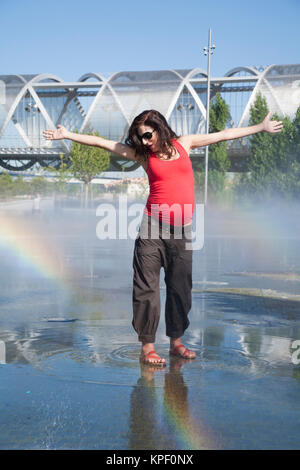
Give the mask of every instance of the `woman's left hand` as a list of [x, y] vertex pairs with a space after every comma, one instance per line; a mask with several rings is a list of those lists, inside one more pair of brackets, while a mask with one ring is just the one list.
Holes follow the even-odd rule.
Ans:
[[277, 121], [271, 120], [271, 112], [269, 112], [263, 121], [263, 130], [270, 133], [277, 133], [281, 131], [283, 127], [283, 125], [282, 121]]

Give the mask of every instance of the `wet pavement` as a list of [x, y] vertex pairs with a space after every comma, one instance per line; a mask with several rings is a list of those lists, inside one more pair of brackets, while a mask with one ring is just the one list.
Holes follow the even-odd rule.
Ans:
[[279, 220], [277, 211], [229, 211], [213, 208], [205, 214], [205, 244], [203, 250], [194, 252], [194, 274], [193, 305], [190, 314], [190, 326], [184, 337], [184, 343], [198, 353], [195, 361], [186, 361], [169, 356], [163, 313], [165, 294], [162, 271], [161, 282], [162, 315], [157, 338], [156, 350], [167, 359], [167, 367], [161, 370], [139, 364], [140, 348], [131, 325], [131, 292], [133, 239], [99, 240], [96, 235], [97, 217], [94, 210], [83, 211], [77, 208], [55, 208], [50, 201], [42, 201], [40, 214], [32, 213], [27, 205], [1, 206], [0, 211], [0, 307], [0, 449], [248, 449], [299, 449], [300, 393], [300, 250], [299, 210], [281, 211]]

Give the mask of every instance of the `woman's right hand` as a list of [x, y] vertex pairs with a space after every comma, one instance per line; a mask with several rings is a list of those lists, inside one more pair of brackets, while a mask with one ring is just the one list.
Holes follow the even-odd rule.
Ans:
[[47, 130], [43, 131], [43, 137], [48, 140], [57, 140], [66, 139], [68, 134], [68, 132], [66, 128], [64, 126], [58, 125], [56, 130]]

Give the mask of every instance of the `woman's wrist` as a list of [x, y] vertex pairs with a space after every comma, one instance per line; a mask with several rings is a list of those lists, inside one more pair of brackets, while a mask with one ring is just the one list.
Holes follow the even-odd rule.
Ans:
[[73, 133], [70, 131], [66, 130], [65, 133], [65, 137], [63, 138], [70, 140], [72, 140]]

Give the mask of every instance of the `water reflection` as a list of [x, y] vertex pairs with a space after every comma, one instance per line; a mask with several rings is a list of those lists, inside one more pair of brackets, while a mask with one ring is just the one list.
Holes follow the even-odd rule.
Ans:
[[[208, 425], [204, 425], [199, 419], [195, 419], [189, 405], [188, 396], [188, 389], [181, 371], [182, 366], [192, 361], [171, 357], [168, 372], [148, 365], [141, 365], [141, 375], [131, 395], [130, 435], [129, 444], [129, 449], [216, 449], [218, 445], [211, 436]], [[163, 393], [162, 402], [160, 402], [160, 395], [155, 383], [155, 374], [163, 375]]]
[[[130, 337], [130, 329], [125, 321], [112, 322], [100, 321], [77, 322], [56, 318], [50, 318], [38, 324], [20, 325], [9, 328], [0, 329], [0, 360], [2, 364], [17, 363], [36, 365], [57, 354], [72, 352], [72, 358], [77, 357], [86, 362], [100, 363], [104, 362], [112, 366], [114, 362], [126, 366], [130, 364], [136, 368], [139, 356], [139, 345], [134, 343], [112, 350], [113, 344], [120, 345], [120, 336], [116, 329], [124, 330], [124, 335]], [[290, 366], [293, 351], [292, 343], [300, 338], [300, 324], [277, 326], [270, 324], [262, 328], [253, 320], [253, 324], [243, 325], [237, 319], [232, 322], [224, 320], [223, 324], [212, 324], [207, 318], [202, 322], [207, 324], [194, 329], [193, 335], [189, 336], [189, 346], [197, 350], [199, 358], [204, 367], [205, 360], [212, 361], [226, 351], [236, 351], [254, 363], [256, 359], [260, 359], [269, 364], [276, 366], [283, 365]], [[110, 331], [109, 336], [103, 336], [104, 331]], [[163, 350], [163, 354], [167, 354], [167, 350]], [[229, 362], [228, 367], [234, 365]]]
[[59, 328], [49, 328], [41, 330], [25, 325], [23, 327], [19, 326], [15, 329], [0, 331], [0, 347], [2, 344], [2, 355], [5, 359], [4, 364], [16, 363], [17, 364], [29, 364], [35, 367], [46, 358], [64, 352], [72, 350], [74, 343], [73, 333], [71, 329]]
[[[75, 382], [90, 385], [105, 385], [109, 387], [125, 385], [131, 387], [130, 405], [128, 423], [128, 441], [125, 448], [132, 449], [193, 449], [226, 447], [226, 436], [219, 432], [215, 422], [212, 430], [211, 415], [212, 411], [205, 403], [209, 403], [207, 377], [214, 377], [216, 381], [228, 380], [231, 399], [238, 402], [240, 392], [230, 385], [230, 376], [251, 381], [273, 376], [295, 378], [299, 384], [300, 376], [299, 371], [291, 361], [293, 339], [300, 337], [300, 325], [262, 328], [256, 326], [234, 324], [226, 321], [220, 325], [217, 314], [213, 319], [209, 314], [196, 323], [197, 327], [193, 335], [187, 337], [188, 344], [197, 350], [197, 361], [186, 361], [172, 357], [168, 358], [168, 367], [164, 370], [138, 364], [139, 349], [136, 344], [120, 346], [120, 339], [114, 331], [116, 327], [126, 332], [127, 326], [119, 321], [93, 324], [87, 322], [30, 324], [1, 329], [0, 334], [0, 357], [2, 368], [20, 364], [34, 367], [42, 373], [53, 377], [53, 387], [56, 388], [55, 380]], [[264, 394], [268, 389], [268, 384], [258, 383], [259, 393]], [[248, 390], [248, 398], [254, 399], [258, 391], [255, 387], [252, 391]], [[261, 408], [261, 417], [257, 417], [257, 423], [264, 419], [264, 412]], [[162, 344], [161, 348], [166, 356], [167, 350]], [[212, 396], [219, 388], [216, 383]], [[222, 308], [222, 301], [219, 297], [219, 307]], [[210, 299], [206, 299], [206, 309]], [[120, 407], [120, 414], [125, 411]], [[2, 384], [6, 381], [3, 375]]]
[[[299, 439], [300, 399], [300, 366], [292, 362], [293, 344], [300, 338], [299, 300], [300, 240], [287, 238], [281, 231], [280, 238], [265, 239], [254, 229], [261, 220], [251, 219], [253, 238], [247, 238], [250, 224], [240, 228], [238, 216], [234, 222], [227, 215], [208, 219], [205, 249], [194, 254], [194, 274], [193, 307], [190, 315], [191, 325], [185, 336], [185, 345], [197, 351], [197, 360], [190, 362], [168, 357], [168, 343], [164, 333], [163, 314], [158, 335], [158, 350], [168, 359], [165, 371], [139, 365], [140, 349], [131, 326], [131, 289], [133, 240], [98, 240], [95, 233], [97, 221], [94, 213], [71, 212], [43, 212], [38, 217], [28, 214], [31, 232], [10, 233], [19, 244], [22, 237], [29, 237], [23, 248], [30, 249], [30, 243], [40, 245], [41, 251], [30, 251], [32, 258], [25, 260], [24, 254], [6, 246], [7, 238], [2, 238], [1, 253], [0, 368], [2, 402], [10, 404], [19, 386], [9, 381], [11, 376], [17, 381], [22, 371], [32, 379], [37, 389], [47, 385], [44, 399], [31, 403], [30, 414], [35, 417], [46, 402], [49, 420], [62, 423], [60, 430], [52, 430], [51, 447], [65, 444], [67, 423], [75, 419], [74, 406], [80, 417], [77, 436], [71, 426], [68, 435], [75, 449], [79, 439], [82, 447], [136, 449], [249, 448], [274, 446], [296, 448]], [[26, 403], [26, 395], [15, 398], [14, 405], [21, 417]], [[99, 417], [80, 404], [99, 400]], [[45, 429], [45, 422], [35, 428], [29, 428], [35, 437]], [[67, 414], [58, 389], [69, 398]], [[41, 270], [39, 252], [49, 271], [52, 276]], [[18, 435], [22, 447], [31, 444]], [[11, 422], [8, 412], [6, 426], [12, 430]], [[48, 404], [48, 389], [55, 398]], [[161, 289], [162, 301], [166, 292]], [[10, 222], [17, 217], [9, 216]], [[276, 433], [281, 427], [282, 435]], [[55, 252], [53, 259], [48, 255]], [[110, 406], [106, 405], [113, 396]]]
[[[181, 369], [184, 364], [190, 363], [193, 361], [176, 358], [170, 358], [170, 365], [169, 372], [165, 375], [164, 398], [164, 409], [168, 425], [168, 429], [175, 442], [180, 448], [199, 449], [216, 449], [219, 445], [214, 438], [207, 422], [205, 423], [198, 417], [197, 419], [190, 406], [188, 399], [188, 387], [185, 382]], [[198, 390], [199, 396], [199, 406], [201, 402], [201, 385]]]
[[157, 368], [141, 367], [141, 375], [131, 395], [130, 405], [129, 448], [134, 450], [139, 449], [161, 449], [168, 448], [168, 442], [165, 442], [165, 439], [162, 440], [161, 431], [159, 424], [158, 415], [160, 407], [158, 394], [155, 386], [154, 375], [157, 371]]

